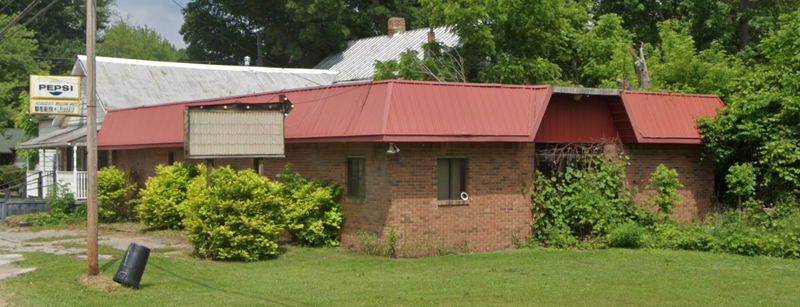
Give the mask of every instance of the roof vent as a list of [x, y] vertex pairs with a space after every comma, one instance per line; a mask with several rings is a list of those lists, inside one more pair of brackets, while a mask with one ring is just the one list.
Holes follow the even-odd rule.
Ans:
[[392, 36], [397, 33], [401, 33], [406, 31], [406, 26], [405, 19], [401, 17], [392, 17], [388, 19], [387, 28], [388, 28], [387, 35]]

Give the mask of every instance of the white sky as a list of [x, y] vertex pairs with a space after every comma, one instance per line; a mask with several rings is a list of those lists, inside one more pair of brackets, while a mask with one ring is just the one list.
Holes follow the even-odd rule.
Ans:
[[183, 17], [181, 13], [181, 9], [178, 4], [184, 7], [191, 0], [159, 0], [117, 0], [114, 9], [117, 13], [112, 19], [113, 22], [121, 18], [126, 20], [132, 24], [141, 26], [146, 25], [160, 34], [168, 40], [177, 48], [183, 48], [186, 46], [179, 32], [180, 28], [183, 23]]

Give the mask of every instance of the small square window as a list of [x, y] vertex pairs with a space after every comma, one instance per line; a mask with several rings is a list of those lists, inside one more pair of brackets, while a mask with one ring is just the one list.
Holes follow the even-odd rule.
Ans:
[[438, 200], [461, 200], [461, 192], [466, 192], [466, 177], [467, 159], [463, 158], [439, 158], [437, 161], [437, 180]]
[[347, 158], [347, 191], [346, 196], [354, 198], [364, 198], [365, 194], [365, 158]]

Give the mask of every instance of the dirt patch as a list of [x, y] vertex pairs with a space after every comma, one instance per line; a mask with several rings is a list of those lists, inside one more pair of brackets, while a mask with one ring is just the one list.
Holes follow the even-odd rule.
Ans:
[[128, 293], [132, 290], [121, 285], [113, 281], [112, 277], [103, 275], [90, 276], [88, 275], [84, 275], [80, 278], [80, 282], [84, 285], [96, 289], [105, 293], [113, 294], [117, 294]]

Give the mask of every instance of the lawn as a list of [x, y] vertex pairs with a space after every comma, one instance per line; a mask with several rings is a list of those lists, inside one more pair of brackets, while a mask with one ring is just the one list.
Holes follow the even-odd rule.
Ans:
[[[616, 249], [589, 251], [526, 249], [480, 254], [454, 255], [417, 259], [387, 259], [358, 255], [333, 249], [291, 248], [277, 259], [253, 263], [229, 263], [198, 260], [177, 252], [157, 253], [151, 256], [139, 291], [115, 287], [98, 290], [79, 281], [85, 270], [85, 263], [72, 257], [30, 253], [20, 265], [38, 267], [36, 272], [0, 282], [0, 291], [13, 295], [8, 301], [21, 305], [93, 305], [164, 306], [183, 305], [403, 305], [436, 304], [455, 305], [711, 305], [800, 305], [800, 262], [793, 260], [681, 251]], [[103, 276], [111, 276], [119, 265], [118, 260], [100, 262]], [[118, 250], [117, 260], [124, 253]]]

